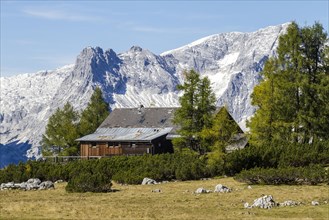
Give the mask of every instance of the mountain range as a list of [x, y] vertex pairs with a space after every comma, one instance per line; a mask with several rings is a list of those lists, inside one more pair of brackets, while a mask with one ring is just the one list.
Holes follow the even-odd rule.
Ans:
[[261, 79], [260, 73], [267, 59], [276, 54], [279, 36], [285, 32], [289, 23], [271, 26], [249, 33], [234, 32], [217, 34], [206, 37], [179, 48], [165, 52], [159, 55], [138, 46], [131, 47], [128, 51], [117, 53], [111, 49], [105, 50], [99, 47], [85, 47], [78, 56], [74, 64], [64, 66], [52, 71], [42, 71], [31, 74], [22, 74], [10, 77], [1, 77], [0, 124], [0, 168], [10, 163], [29, 158], [36, 158], [40, 157], [39, 144], [49, 118], [57, 108], [61, 108], [66, 102], [70, 102], [76, 110], [81, 110], [86, 107], [95, 88], [100, 86], [106, 100], [110, 105], [111, 109], [123, 107], [136, 107], [141, 104], [148, 107], [180, 106], [178, 101], [180, 94], [175, 87], [184, 82], [184, 70], [194, 69], [202, 75], [209, 77], [216, 95], [218, 106], [226, 106], [233, 117], [245, 131], [245, 121], [253, 115], [256, 109], [251, 104], [250, 96], [254, 87]]

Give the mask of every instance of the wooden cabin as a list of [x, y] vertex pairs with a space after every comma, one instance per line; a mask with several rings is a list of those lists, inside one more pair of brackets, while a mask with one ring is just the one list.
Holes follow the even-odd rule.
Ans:
[[[77, 139], [80, 143], [80, 155], [83, 157], [104, 157], [118, 155], [135, 155], [150, 154], [169, 153], [173, 152], [172, 139], [179, 136], [176, 132], [177, 126], [172, 123], [174, 113], [177, 108], [145, 108], [141, 106], [138, 108], [122, 108], [114, 109], [110, 114], [94, 133]], [[247, 140], [241, 129], [240, 129], [239, 133], [235, 135], [227, 149], [228, 152], [238, 149], [244, 148], [247, 144]], [[218, 108], [214, 114], [217, 114], [226, 108]], [[232, 123], [236, 123], [232, 117]]]
[[83, 157], [88, 157], [99, 156], [104, 157], [116, 155], [134, 155], [168, 153], [173, 152], [171, 137], [175, 136], [176, 128], [172, 123], [173, 114], [176, 108], [145, 108], [141, 106], [138, 108], [128, 108], [114, 109], [105, 121], [100, 126], [95, 133], [77, 139], [80, 143], [80, 155]]

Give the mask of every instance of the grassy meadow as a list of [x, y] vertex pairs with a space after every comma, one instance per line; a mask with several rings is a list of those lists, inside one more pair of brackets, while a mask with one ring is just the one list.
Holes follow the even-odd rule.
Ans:
[[[123, 185], [113, 184], [114, 193], [67, 193], [65, 189], [66, 183], [55, 184], [55, 190], [39, 191], [29, 191], [9, 190], [0, 191], [0, 219], [282, 219], [286, 218], [295, 219], [329, 219], [329, 204], [325, 204], [325, 200], [329, 202], [329, 185], [309, 186], [278, 186], [256, 185], [249, 189], [246, 184], [240, 183], [230, 178], [221, 178], [219, 179], [179, 182], [171, 182], [158, 185]], [[295, 207], [277, 207], [267, 210], [257, 208], [246, 209], [242, 206], [246, 202], [251, 203], [263, 194], [271, 194], [276, 202], [291, 200], [302, 202], [302, 205]], [[213, 190], [217, 184], [223, 184], [233, 189], [232, 193], [214, 193], [197, 195], [192, 193], [198, 188], [202, 187]], [[312, 199], [320, 202], [319, 206], [311, 206]], [[151, 192], [155, 189], [161, 189], [160, 193]]]

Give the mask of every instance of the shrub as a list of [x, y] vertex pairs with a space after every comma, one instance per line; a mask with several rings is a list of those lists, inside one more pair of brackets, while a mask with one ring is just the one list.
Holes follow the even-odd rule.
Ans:
[[245, 182], [249, 184], [262, 184], [275, 185], [286, 184], [291, 185], [308, 184], [315, 185], [319, 183], [328, 182], [328, 175], [326, 169], [318, 165], [315, 165], [307, 167], [296, 167], [276, 168], [278, 169], [271, 168], [267, 169], [261, 168], [256, 168], [248, 170], [244, 170], [233, 178], [241, 182]]
[[[73, 191], [81, 186], [80, 179], [86, 179], [88, 174], [91, 178], [91, 183], [87, 183], [91, 186], [97, 182], [100, 178], [95, 176], [102, 175], [108, 181], [111, 179], [120, 183], [135, 184], [140, 184], [145, 176], [157, 181], [177, 179], [180, 180], [192, 180], [212, 176], [215, 172], [210, 171], [214, 168], [208, 166], [206, 157], [200, 157], [196, 154], [186, 153], [163, 154], [157, 155], [127, 156], [117, 156], [109, 158], [105, 158], [94, 160], [87, 160], [73, 161], [63, 164], [40, 161], [29, 161], [25, 164], [11, 165], [0, 171], [0, 182], [7, 182], [11, 181], [20, 182], [25, 181], [30, 178], [38, 178], [42, 181], [49, 180], [54, 181], [61, 179], [69, 182], [68, 190]], [[74, 186], [78, 183], [78, 187]]]
[[98, 172], [97, 173], [87, 172], [89, 171], [84, 171], [75, 176], [70, 179], [66, 187], [66, 191], [71, 192], [107, 192], [111, 191], [111, 187], [112, 185], [110, 177], [102, 174]]
[[309, 144], [296, 144], [278, 143], [267, 146], [258, 147], [250, 146], [244, 149], [235, 151], [224, 156], [224, 172], [228, 175], [232, 176], [240, 172], [245, 169], [248, 170], [257, 167], [263, 168], [294, 167], [303, 167], [308, 166], [312, 164], [320, 164], [324, 165], [329, 164], [329, 144], [324, 142]]

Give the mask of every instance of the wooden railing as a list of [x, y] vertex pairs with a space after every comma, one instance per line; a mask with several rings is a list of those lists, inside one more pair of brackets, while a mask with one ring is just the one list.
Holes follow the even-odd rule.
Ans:
[[[113, 155], [111, 154], [112, 155], [100, 156], [43, 156], [41, 160], [50, 162], [59, 163], [64, 163], [77, 160], [85, 160], [94, 159], [109, 158], [115, 156], [119, 156], [114, 154]], [[132, 154], [126, 154], [123, 156], [139, 156], [143, 154], [136, 154], [130, 153]]]
[[41, 159], [44, 161], [48, 161], [58, 163], [56, 162], [60, 163], [63, 162], [63, 163], [76, 160], [87, 159], [99, 159], [103, 157], [99, 156], [45, 156]]

